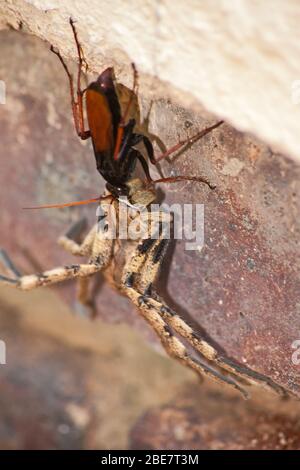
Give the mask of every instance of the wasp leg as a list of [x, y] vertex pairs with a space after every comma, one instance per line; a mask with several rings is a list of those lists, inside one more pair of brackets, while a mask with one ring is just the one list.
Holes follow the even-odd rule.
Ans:
[[151, 159], [151, 163], [157, 164], [157, 163], [166, 158], [177, 151], [188, 145], [191, 145], [200, 139], [204, 136], [223, 124], [224, 121], [220, 121], [215, 124], [204, 129], [198, 132], [194, 135], [183, 140], [179, 142], [161, 154], [161, 155], [153, 157], [153, 162]]
[[83, 100], [84, 90], [81, 89], [81, 85], [82, 71], [83, 64], [85, 64], [87, 72], [88, 66], [87, 62], [84, 56], [83, 50], [79, 41], [76, 28], [73, 20], [71, 17], [69, 21], [71, 26], [77, 50], [78, 60], [77, 85], [77, 102], [76, 104], [77, 124], [79, 132], [77, 131], [79, 137], [83, 140], [85, 140], [91, 136], [90, 131], [85, 129], [84, 121], [83, 104]]
[[85, 64], [86, 71], [87, 73], [88, 68], [88, 64], [84, 56], [83, 50], [78, 38], [77, 30], [76, 29], [75, 24], [72, 18], [68, 19], [72, 29], [72, 30], [76, 46], [78, 59], [78, 63], [77, 84], [77, 93], [81, 95], [84, 93], [81, 89], [81, 81], [83, 64]]
[[216, 189], [216, 185], [212, 183], [204, 177], [200, 176], [179, 175], [178, 176], [172, 177], [166, 177], [160, 178], [156, 180], [152, 180], [149, 184], [149, 185], [153, 184], [162, 183], [174, 183], [184, 181], [194, 181], [205, 184], [212, 190]]
[[70, 72], [63, 58], [58, 50], [51, 45], [50, 50], [57, 56], [61, 63], [68, 77], [70, 93], [72, 110], [74, 123], [77, 135], [83, 140], [89, 139], [91, 135], [89, 130], [85, 130], [83, 108], [83, 98], [84, 90], [81, 90], [81, 83], [82, 67], [84, 61], [86, 63], [85, 59], [83, 55], [82, 49], [78, 41], [77, 34], [74, 24], [73, 20], [70, 18], [70, 23], [72, 28], [77, 50], [78, 56], [78, 63], [77, 86], [76, 94], [77, 96], [77, 100], [75, 99], [75, 95], [73, 75]]

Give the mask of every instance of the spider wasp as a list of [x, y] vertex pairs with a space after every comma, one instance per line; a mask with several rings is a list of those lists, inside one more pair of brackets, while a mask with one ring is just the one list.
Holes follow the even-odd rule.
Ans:
[[[229, 385], [237, 390], [247, 399], [248, 393], [240, 382], [259, 385], [283, 395], [285, 390], [267, 377], [252, 370], [234, 361], [218, 350], [211, 341], [193, 329], [180, 314], [168, 307], [155, 291], [154, 286], [170, 240], [165, 237], [163, 232], [154, 237], [142, 238], [138, 240], [127, 240], [123, 244], [118, 237], [109, 236], [114, 224], [110, 215], [112, 209], [119, 215], [122, 196], [126, 196], [131, 206], [142, 205], [150, 211], [149, 224], [154, 218], [160, 225], [167, 217], [172, 224], [171, 215], [163, 212], [153, 213], [149, 208], [156, 198], [154, 184], [190, 180], [203, 183], [213, 189], [213, 185], [203, 177], [185, 176], [168, 177], [152, 180], [148, 163], [140, 151], [135, 147], [139, 142], [143, 143], [150, 162], [154, 165], [186, 145], [191, 144], [221, 125], [221, 121], [199, 132], [191, 138], [181, 141], [156, 158], [150, 139], [143, 134], [135, 132], [135, 118], [128, 118], [130, 108], [137, 93], [137, 71], [133, 64], [133, 88], [128, 97], [126, 106], [121, 109], [121, 102], [112, 67], [107, 68], [85, 90], [81, 89], [82, 70], [85, 62], [84, 56], [73, 20], [69, 19], [77, 49], [78, 63], [77, 88], [75, 93], [73, 77], [59, 51], [52, 46], [50, 50], [57, 55], [68, 77], [71, 97], [71, 104], [76, 132], [81, 139], [91, 138], [98, 170], [106, 182], [106, 192], [104, 196], [86, 201], [40, 207], [62, 207], [91, 202], [99, 202], [102, 224], [96, 224], [80, 244], [75, 241], [76, 236], [82, 231], [83, 225], [81, 221], [76, 224], [64, 235], [59, 238], [59, 244], [73, 255], [87, 257], [89, 262], [60, 267], [38, 274], [21, 276], [19, 272], [4, 250], [0, 250], [0, 259], [8, 275], [0, 275], [0, 282], [24, 290], [28, 290], [76, 278], [79, 284], [79, 300], [86, 305], [91, 305], [92, 301], [89, 296], [88, 283], [90, 276], [101, 271], [112, 286], [131, 300], [143, 317], [155, 331], [167, 353], [200, 375], [205, 374], [220, 383]], [[133, 176], [136, 164], [139, 160], [146, 177], [145, 181]], [[84, 94], [89, 129], [85, 130], [84, 107]], [[184, 343], [188, 344], [198, 356], [190, 353]]]

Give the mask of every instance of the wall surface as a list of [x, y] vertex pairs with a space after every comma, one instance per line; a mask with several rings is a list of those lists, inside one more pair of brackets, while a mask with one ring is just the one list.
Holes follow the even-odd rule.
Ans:
[[176, 93], [183, 105], [201, 103], [209, 110], [231, 122], [237, 129], [251, 132], [278, 149], [300, 160], [299, 124], [300, 120], [300, 4], [298, 0], [234, 0], [165, 0], [161, 1], [143, 0], [116, 0], [112, 1], [98, 0], [0, 0], [0, 25], [22, 26], [25, 30], [59, 47], [64, 56], [75, 58], [75, 50], [68, 22], [70, 16], [77, 21], [81, 40], [91, 70], [99, 72], [105, 64], [114, 63], [123, 81], [132, 60], [136, 63], [141, 74], [147, 74], [148, 78], [158, 77], [159, 81], [154, 88], [156, 97], [164, 96], [165, 90], [160, 81], [168, 85], [168, 93]]
[[[57, 237], [66, 231], [70, 224], [85, 215], [93, 225], [95, 219], [95, 207], [87, 206], [51, 211], [23, 211], [21, 207], [54, 202], [66, 202], [96, 196], [103, 191], [104, 181], [97, 172], [90, 142], [81, 143], [74, 132], [66, 77], [58, 60], [49, 50], [49, 42], [59, 47], [72, 70], [76, 71], [75, 50], [68, 19], [71, 14], [75, 20], [91, 73], [115, 64], [118, 81], [131, 84], [130, 60], [136, 61], [140, 74], [140, 101], [142, 128], [153, 140], [157, 152], [223, 117], [228, 118], [225, 124], [161, 166], [164, 174], [203, 175], [217, 186], [213, 192], [205, 186], [186, 182], [175, 185], [161, 185], [158, 196], [168, 203], [205, 204], [205, 242], [202, 250], [186, 251], [184, 241], [179, 241], [171, 247], [159, 281], [159, 290], [166, 300], [200, 331], [205, 331], [228, 356], [271, 378], [293, 394], [300, 396], [300, 366], [292, 361], [294, 341], [300, 339], [299, 297], [300, 171], [297, 162], [299, 107], [291, 101], [291, 82], [299, 76], [297, 14], [298, 2], [213, 1], [159, 2], [112, 2], [90, 1], [88, 11], [81, 1], [0, 1], [1, 43], [0, 79], [6, 84], [6, 103], [0, 106], [0, 199], [1, 217], [0, 246], [5, 248], [22, 271], [29, 273], [76, 261], [55, 244]], [[263, 446], [265, 428], [271, 438], [265, 446], [298, 447], [298, 428], [293, 420], [285, 416], [285, 408], [280, 400], [264, 391], [259, 393], [260, 406], [256, 416], [235, 394], [218, 387], [201, 393], [201, 407], [198, 400], [198, 381], [187, 384], [188, 398], [171, 399], [170, 408], [161, 402], [138, 423], [131, 437], [135, 446], [176, 446], [247, 447]], [[95, 279], [94, 290], [99, 317], [106, 322], [132, 324], [158, 350], [159, 344], [154, 335], [129, 302], [111, 289], [100, 276]], [[75, 301], [75, 283], [70, 282], [52, 289], [75, 311], [82, 313]], [[241, 434], [240, 415], [247, 424], [250, 414], [254, 428], [263, 422], [260, 430], [249, 434], [243, 423], [243, 444], [235, 437]], [[179, 420], [192, 433], [173, 435], [173, 419]], [[224, 426], [229, 429], [229, 420], [236, 410], [230, 442], [223, 442]], [[153, 443], [151, 429], [168, 429], [166, 437], [157, 432], [157, 441]], [[210, 442], [204, 437], [207, 422], [216, 439]], [[65, 327], [56, 314], [57, 328], [63, 332]], [[21, 300], [17, 312], [27, 318], [29, 308], [22, 313]], [[45, 331], [51, 327], [51, 315], [47, 315]], [[10, 338], [14, 337], [13, 324], [9, 324]], [[16, 376], [22, 366], [16, 358]], [[261, 422], [262, 410], [266, 410], [266, 420]], [[1, 313], [5, 314], [6, 292]], [[125, 391], [124, 408], [130, 394]], [[152, 175], [158, 174], [158, 169], [151, 167]], [[280, 425], [287, 432], [281, 437]], [[270, 401], [274, 411], [267, 412]], [[101, 330], [101, 322], [92, 327]]]

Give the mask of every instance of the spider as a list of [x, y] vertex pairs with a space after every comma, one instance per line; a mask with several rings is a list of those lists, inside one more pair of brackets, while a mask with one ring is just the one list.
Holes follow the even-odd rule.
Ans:
[[[58, 241], [61, 247], [73, 255], [88, 258], [85, 263], [68, 265], [49, 270], [39, 274], [21, 275], [4, 250], [0, 250], [0, 259], [7, 275], [0, 275], [0, 282], [25, 291], [76, 278], [79, 284], [78, 295], [79, 301], [85, 305], [92, 306], [93, 302], [89, 295], [88, 284], [91, 276], [101, 271], [109, 283], [134, 304], [141, 315], [155, 331], [167, 353], [185, 366], [195, 371], [201, 378], [203, 374], [218, 382], [232, 387], [248, 399], [249, 394], [242, 384], [262, 386], [284, 396], [284, 389], [267, 377], [252, 370], [234, 361], [218, 350], [211, 341], [193, 329], [181, 315], [170, 308], [155, 291], [155, 284], [168, 247], [169, 241], [164, 231], [165, 223], [172, 224], [172, 215], [162, 211], [151, 211], [151, 204], [156, 200], [155, 183], [188, 180], [201, 182], [213, 187], [207, 180], [201, 177], [180, 176], [163, 178], [153, 181], [150, 175], [148, 164], [141, 153], [133, 147], [140, 141], [144, 143], [150, 162], [154, 164], [185, 145], [193, 143], [199, 138], [221, 125], [222, 121], [199, 132], [193, 137], [180, 142], [155, 159], [151, 141], [143, 135], [134, 133], [135, 119], [128, 119], [129, 109], [134, 99], [137, 75], [134, 65], [134, 84], [123, 113], [112, 68], [107, 69], [82, 92], [80, 85], [81, 70], [84, 60], [82, 50], [77, 38], [74, 22], [70, 20], [77, 47], [79, 62], [77, 88], [77, 101], [74, 96], [73, 79], [59, 52], [51, 46], [51, 50], [58, 56], [68, 76], [71, 93], [71, 101], [76, 132], [83, 139], [92, 138], [97, 168], [106, 181], [106, 191], [104, 195], [92, 201], [98, 201], [98, 221], [80, 244], [76, 241], [86, 227], [84, 221], [77, 222]], [[121, 239], [116, 229], [117, 221], [121, 216], [124, 203], [132, 209], [126, 212], [128, 227], [133, 221], [139, 225], [146, 225], [146, 232], [136, 240], [129, 237], [125, 240]], [[133, 173], [137, 159], [141, 163], [146, 176], [146, 180], [134, 177]], [[86, 96], [89, 131], [84, 130], [83, 103], [84, 92]], [[137, 208], [143, 207], [147, 216], [144, 220]], [[153, 226], [158, 227], [153, 237]], [[77, 205], [72, 203], [64, 205]]]

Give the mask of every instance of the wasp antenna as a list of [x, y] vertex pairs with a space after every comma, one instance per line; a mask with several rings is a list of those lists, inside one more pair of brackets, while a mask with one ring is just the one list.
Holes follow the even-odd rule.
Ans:
[[38, 206], [29, 207], [25, 207], [22, 209], [27, 210], [44, 209], [57, 208], [72, 207], [82, 205], [86, 205], [91, 203], [95, 203], [106, 199], [110, 199], [112, 198], [111, 194], [106, 196], [99, 197], [95, 198], [92, 198], [87, 200], [77, 201], [65, 203], [54, 204], [50, 204]]

